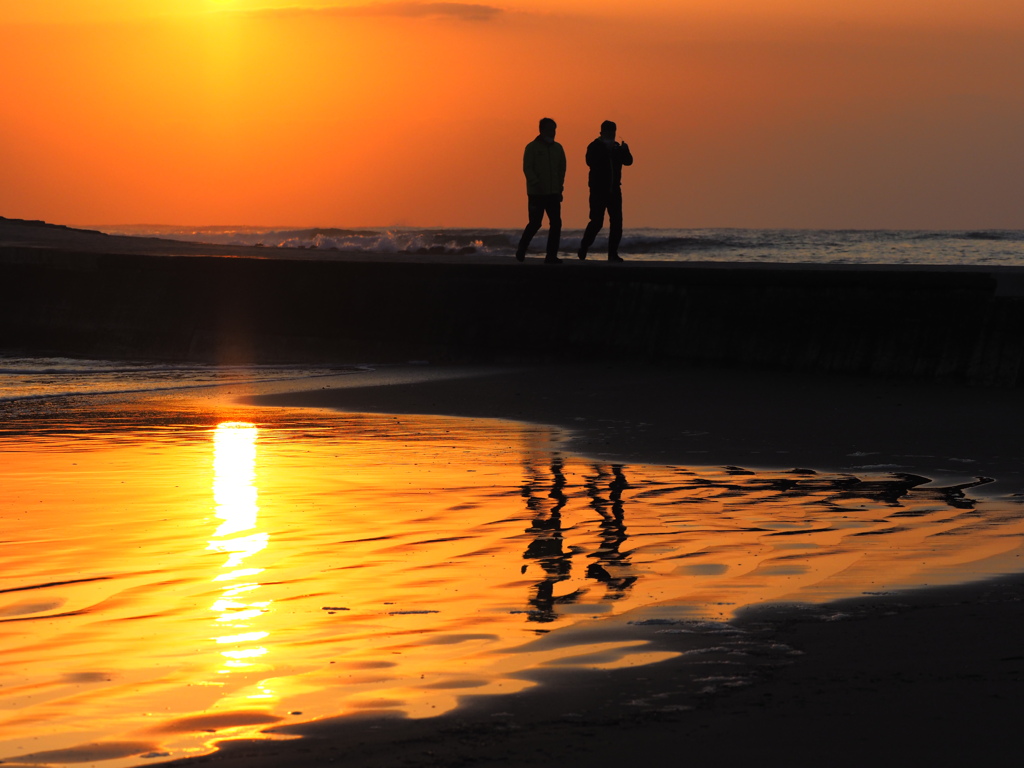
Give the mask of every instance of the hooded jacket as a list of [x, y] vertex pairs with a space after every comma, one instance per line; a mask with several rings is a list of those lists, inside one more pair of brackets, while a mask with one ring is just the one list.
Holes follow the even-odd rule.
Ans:
[[539, 135], [526, 146], [524, 153], [523, 168], [527, 184], [527, 193], [531, 195], [546, 195], [559, 194], [563, 192], [566, 169], [566, 157], [562, 146], [557, 142], [547, 142]]
[[609, 194], [618, 189], [621, 184], [622, 167], [632, 165], [633, 158], [627, 145], [616, 142], [609, 144], [598, 137], [587, 146], [586, 161], [590, 169], [589, 176], [589, 185], [592, 192]]

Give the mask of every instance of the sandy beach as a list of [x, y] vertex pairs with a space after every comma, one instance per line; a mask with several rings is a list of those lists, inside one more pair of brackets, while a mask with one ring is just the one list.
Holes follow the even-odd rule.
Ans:
[[[688, 338], [733, 339], [738, 364], [630, 357], [627, 336], [603, 354], [605, 331], [576, 316], [576, 334], [548, 340], [544, 352], [523, 357], [544, 335], [543, 325], [486, 305], [486, 292], [446, 316], [435, 296], [410, 280], [403, 290], [428, 302], [447, 338], [422, 327], [423, 342], [406, 350], [400, 342], [414, 326], [417, 304], [372, 346], [333, 346], [338, 334], [361, 329], [324, 309], [296, 318], [303, 293], [292, 291], [293, 304], [263, 311], [281, 287], [266, 275], [282, 275], [311, 291], [318, 266], [253, 271], [251, 258], [191, 267], [175, 264], [182, 291], [161, 293], [160, 308], [140, 302], [128, 321], [119, 312], [116, 286], [107, 304], [82, 298], [79, 275], [125, 275], [124, 290], [156, 290], [167, 256], [255, 256], [260, 249], [204, 251], [198, 246], [110, 238], [58, 232], [19, 225], [19, 240], [3, 249], [12, 269], [58, 257], [66, 291], [48, 308], [32, 310], [33, 295], [22, 301], [29, 325], [13, 309], [5, 322], [11, 349], [61, 316], [48, 339], [80, 339], [68, 350], [93, 349], [125, 336], [125, 348], [185, 357], [237, 327], [250, 332], [233, 350], [258, 351], [253, 325], [210, 315], [214, 295], [190, 304], [194, 275], [211, 274], [231, 287], [243, 273], [265, 335], [279, 333], [285, 318], [292, 334], [260, 340], [267, 350], [300, 350], [313, 333], [324, 340], [305, 348], [303, 360], [323, 360], [324, 351], [391, 350], [400, 361], [425, 349], [472, 363], [376, 364], [355, 375], [206, 390], [183, 400], [200, 409], [217, 400], [258, 414], [298, 408], [312, 414], [410, 414], [507, 420], [550, 427], [557, 451], [597, 466], [636, 465], [713, 468], [718, 473], [777, 473], [896, 478], [873, 502], [890, 503], [912, 488], [924, 489], [910, 515], [933, 507], [962, 511], [968, 529], [974, 505], [993, 499], [1011, 524], [1024, 494], [1023, 402], [1016, 387], [980, 387], [937, 374], [959, 325], [943, 341], [895, 298], [921, 287], [913, 271], [876, 283], [893, 315], [877, 322], [878, 339], [888, 338], [890, 319], [915, 328], [917, 369], [899, 341], [885, 342], [895, 370], [920, 370], [920, 377], [776, 369], [737, 331], [686, 337], [667, 303], [663, 319], [653, 322], [625, 288], [620, 296], [636, 333], [673, 332], [684, 352]], [[840, 602], [776, 603], [745, 608], [716, 622], [695, 623], [669, 601], [539, 634], [527, 651], [607, 644], [641, 648], [658, 663], [621, 667], [611, 654], [516, 672], [517, 679], [534, 684], [510, 695], [463, 695], [457, 708], [438, 717], [407, 719], [387, 703], [365, 705], [359, 714], [304, 722], [301, 714], [266, 729], [273, 739], [221, 741], [216, 752], [176, 764], [241, 766], [332, 765], [360, 767], [481, 765], [550, 766], [576, 762], [613, 767], [631, 760], [657, 766], [697, 759], [715, 765], [792, 765], [1013, 764], [1024, 667], [1024, 565], [1012, 524], [1000, 552], [977, 566], [942, 570], [938, 583], [907, 590], [872, 590]], [[133, 758], [151, 747], [111, 743], [61, 755], [59, 762]], [[847, 335], [846, 315], [829, 315], [852, 360], [871, 360], [872, 333]], [[1018, 381], [1013, 347], [987, 341], [975, 348], [989, 351], [999, 380]], [[1016, 312], [1013, 270], [994, 281], [983, 275], [972, 278]], [[806, 320], [783, 302], [765, 303], [790, 319], [765, 333], [780, 344]], [[939, 315], [955, 296], [960, 276], [950, 272], [931, 306]], [[440, 264], [435, 278], [456, 293], [464, 267]], [[508, 364], [485, 361], [488, 339], [505, 339]], [[698, 288], [681, 290], [679, 301], [737, 276], [725, 269]], [[495, 329], [490, 337], [467, 332], [467, 318], [483, 317]], [[94, 269], [88, 254], [123, 253], [106, 271]], [[430, 260], [400, 256], [389, 259], [397, 270], [408, 260], [433, 271]], [[501, 286], [510, 272], [503, 265], [481, 286]], [[731, 302], [708, 314], [691, 313], [696, 328], [720, 309], [728, 318]], [[847, 275], [825, 270], [828, 280], [846, 291]], [[964, 338], [962, 360], [971, 361], [976, 341]], [[137, 253], [161, 257], [133, 271]], [[1014, 323], [1009, 313], [999, 332], [1009, 340]], [[393, 308], [371, 292], [360, 300]], [[814, 281], [800, 291], [818, 301]], [[575, 286], [577, 300], [589, 301], [586, 289]], [[735, 283], [758, 285], [761, 274]], [[30, 764], [54, 763], [38, 753]]]
[[[458, 710], [434, 719], [406, 720], [381, 712], [284, 728], [282, 733], [303, 735], [299, 741], [224, 743], [217, 753], [186, 764], [254, 766], [339, 764], [351, 766], [562, 765], [569, 761], [609, 767], [632, 761], [661, 766], [694, 759], [733, 766], [755, 761], [770, 765], [901, 765], [909, 761], [949, 766], [977, 760], [992, 765], [1015, 765], [1016, 718], [1022, 704], [1024, 580], [1014, 575], [981, 583], [876, 595], [819, 606], [775, 605], [747, 609], [721, 628], [728, 632], [695, 640], [671, 621], [631, 623], [627, 615], [592, 631], [643, 641], [683, 655], [655, 665], [615, 670], [535, 673], [537, 688], [504, 697], [471, 697]], [[573, 430], [567, 449], [612, 460], [848, 470], [873, 465], [930, 476], [946, 487], [971, 481], [973, 463], [996, 477], [991, 493], [1020, 494], [1021, 448], [1014, 432], [1022, 413], [1017, 393], [925, 384], [712, 371], [619, 368], [598, 366], [556, 369], [388, 369], [315, 391], [279, 393], [251, 399], [253, 403], [396, 413], [432, 413], [536, 420]]]

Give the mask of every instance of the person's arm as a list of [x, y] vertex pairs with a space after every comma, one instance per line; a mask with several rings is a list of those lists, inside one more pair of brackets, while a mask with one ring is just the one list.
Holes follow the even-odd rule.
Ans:
[[541, 183], [541, 179], [537, 164], [536, 152], [532, 141], [524, 150], [523, 167], [524, 174], [526, 178], [528, 189], [535, 188]]
[[560, 145], [558, 145], [559, 149], [558, 187], [559, 187], [558, 191], [560, 195], [564, 190], [564, 183], [567, 167], [567, 162], [564, 150]]
[[621, 162], [623, 166], [629, 166], [633, 164], [633, 157], [627, 144], [624, 141], [619, 144], [619, 153]]

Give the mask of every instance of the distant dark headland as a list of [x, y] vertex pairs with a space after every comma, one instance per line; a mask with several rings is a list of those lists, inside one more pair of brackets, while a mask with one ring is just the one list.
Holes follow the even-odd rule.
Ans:
[[944, 379], [997, 386], [1024, 385], [1024, 270], [1012, 268], [813, 266], [572, 262], [554, 266], [481, 255], [436, 258], [405, 255], [336, 254], [328, 261], [271, 250], [113, 236], [33, 222], [0, 219], [0, 279], [5, 289], [0, 308], [0, 352], [184, 361], [341, 363], [426, 360], [455, 362], [604, 360], [727, 365]]

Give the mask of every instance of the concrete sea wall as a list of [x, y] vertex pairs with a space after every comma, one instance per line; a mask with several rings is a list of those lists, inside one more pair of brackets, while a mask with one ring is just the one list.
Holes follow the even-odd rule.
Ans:
[[581, 263], [547, 266], [537, 263], [429, 263], [401, 261], [318, 261], [88, 254], [8, 247], [0, 252], [0, 275], [5, 297], [0, 307], [0, 351], [184, 361], [247, 362], [527, 361], [626, 360], [743, 366], [956, 380], [991, 386], [1022, 386], [1024, 378], [1024, 275], [1016, 269], [731, 266]]

